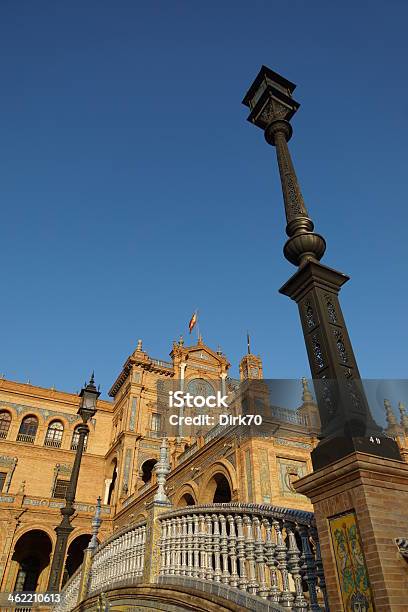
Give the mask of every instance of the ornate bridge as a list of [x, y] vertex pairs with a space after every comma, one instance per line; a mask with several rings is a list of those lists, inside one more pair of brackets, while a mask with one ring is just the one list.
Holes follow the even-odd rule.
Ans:
[[309, 611], [328, 610], [318, 538], [312, 513], [264, 505], [232, 503], [192, 506], [172, 511], [157, 503], [152, 505], [148, 521], [130, 525], [115, 534], [95, 549], [87, 550], [82, 565], [65, 586], [63, 602], [55, 609], [59, 612], [98, 610], [223, 610], [240, 611], [244, 610], [275, 611], [284, 610]]

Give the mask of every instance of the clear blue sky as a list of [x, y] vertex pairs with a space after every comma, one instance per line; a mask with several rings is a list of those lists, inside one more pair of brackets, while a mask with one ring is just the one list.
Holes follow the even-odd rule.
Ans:
[[216, 349], [219, 343], [231, 361], [233, 376], [246, 347], [245, 330], [250, 329], [254, 351], [263, 357], [266, 376], [277, 378], [310, 375], [295, 303], [277, 292], [295, 269], [282, 256], [285, 223], [274, 149], [265, 144], [261, 131], [246, 122], [247, 110], [240, 101], [263, 63], [298, 84], [295, 94], [302, 106], [293, 121], [294, 131], [291, 148], [305, 200], [318, 231], [326, 237], [328, 246], [324, 263], [350, 275], [352, 279], [342, 290], [342, 305], [363, 377], [407, 378], [407, 161], [408, 121], [407, 36], [408, 4], [402, 0], [257, 2], [105, 1], [36, 2], [3, 0], [0, 7], [0, 188], [2, 240], [0, 369], [9, 378], [75, 392], [93, 368], [105, 394], [140, 336], [151, 356], [167, 359], [173, 339], [184, 333], [193, 310], [199, 306], [204, 340]]

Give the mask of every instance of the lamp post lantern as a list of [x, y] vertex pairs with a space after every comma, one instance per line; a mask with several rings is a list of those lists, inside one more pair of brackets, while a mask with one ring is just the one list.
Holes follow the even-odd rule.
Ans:
[[75, 511], [74, 504], [79, 473], [86, 436], [89, 432], [88, 421], [95, 415], [97, 408], [97, 400], [101, 392], [96, 388], [94, 380], [94, 373], [92, 373], [89, 383], [84, 386], [79, 393], [80, 403], [77, 413], [81, 416], [82, 422], [77, 428], [79, 435], [78, 443], [74, 462], [69, 483], [65, 497], [65, 506], [61, 508], [62, 519], [59, 525], [55, 529], [57, 537], [50, 573], [48, 585], [48, 591], [60, 591], [65, 556], [69, 535], [74, 528], [71, 524], [71, 518]]
[[384, 457], [400, 459], [398, 447], [394, 440], [386, 436], [372, 417], [338, 298], [341, 286], [348, 281], [349, 277], [320, 263], [326, 249], [325, 239], [314, 231], [314, 225], [306, 208], [287, 144], [293, 133], [290, 121], [300, 106], [292, 97], [296, 85], [263, 65], [243, 100], [243, 104], [251, 109], [247, 120], [263, 130], [267, 143], [275, 146], [285, 208], [287, 240], [283, 250], [285, 258], [299, 268], [279, 291], [294, 300], [298, 305], [303, 332], [316, 393], [322, 429], [320, 442], [312, 454], [312, 462], [316, 470], [354, 451], [360, 451]]

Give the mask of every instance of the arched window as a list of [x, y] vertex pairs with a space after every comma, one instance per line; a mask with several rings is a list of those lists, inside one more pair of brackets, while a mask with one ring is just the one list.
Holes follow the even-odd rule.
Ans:
[[52, 421], [48, 427], [48, 428], [44, 444], [48, 446], [59, 448], [61, 447], [62, 438], [64, 429], [63, 424], [59, 421]]
[[[79, 426], [76, 426], [73, 433], [71, 444], [71, 450], [76, 450], [78, 447], [79, 439], [80, 435], [78, 429]], [[84, 442], [84, 446], [83, 448], [84, 452], [86, 451], [88, 438], [88, 433], [85, 437]]]
[[0, 414], [0, 438], [6, 439], [8, 432], [11, 422], [11, 416], [9, 412], [5, 411], [1, 411]]
[[30, 443], [34, 443], [35, 437], [37, 432], [38, 424], [38, 419], [34, 416], [27, 416], [22, 420], [17, 438], [18, 441], [26, 442]]

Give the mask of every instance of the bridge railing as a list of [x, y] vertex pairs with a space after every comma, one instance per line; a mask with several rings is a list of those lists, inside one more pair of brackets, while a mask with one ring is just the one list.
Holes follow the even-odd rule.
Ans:
[[326, 598], [326, 592], [317, 533], [312, 513], [286, 509], [266, 505], [231, 503], [205, 506], [193, 506], [169, 512], [158, 517], [161, 524], [160, 555], [160, 576], [187, 576], [225, 584], [280, 604], [286, 608], [297, 610], [321, 610], [319, 603]]
[[112, 536], [98, 547], [93, 555], [88, 590], [88, 596], [99, 590], [104, 590], [119, 580], [131, 580], [136, 579], [142, 576], [144, 564], [146, 537], [146, 522], [144, 521], [120, 531]]
[[218, 583], [231, 592], [243, 592], [258, 599], [260, 610], [262, 601], [274, 603], [280, 608], [301, 611], [327, 609], [326, 592], [318, 539], [313, 513], [287, 509], [264, 504], [226, 503], [186, 507], [169, 511], [167, 507], [153, 507], [148, 520], [126, 527], [114, 534], [93, 551], [87, 550], [83, 565], [64, 587], [62, 603], [54, 608], [59, 612], [68, 612], [88, 597], [97, 596], [119, 587], [125, 588], [140, 583], [175, 583], [200, 582], [204, 589]]
[[82, 571], [80, 566], [73, 575], [69, 579], [64, 586], [62, 590], [62, 598], [61, 603], [57, 605], [58, 612], [70, 612], [76, 605], [78, 600]]

